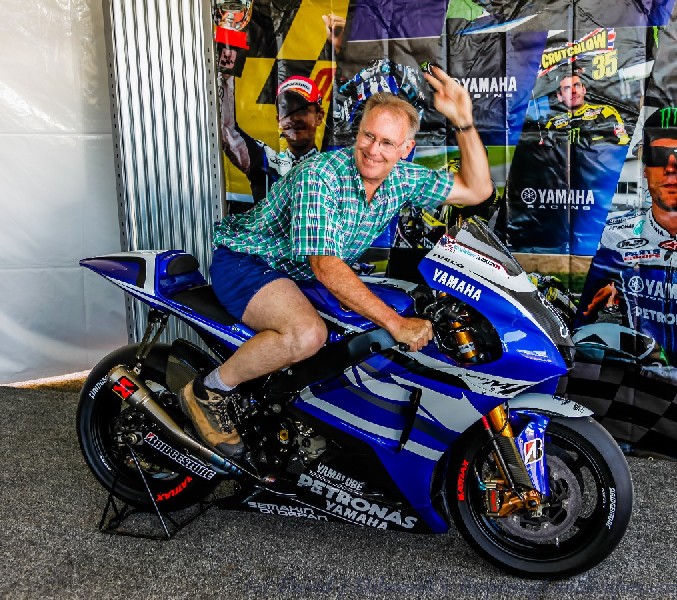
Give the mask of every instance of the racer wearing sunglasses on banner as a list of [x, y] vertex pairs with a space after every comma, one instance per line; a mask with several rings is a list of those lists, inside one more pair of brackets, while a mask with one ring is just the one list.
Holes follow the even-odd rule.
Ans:
[[651, 207], [613, 215], [607, 220], [598, 250], [594, 258], [580, 303], [579, 324], [596, 321], [624, 324], [655, 339], [662, 347], [670, 364], [677, 365], [677, 223], [677, 107], [667, 107], [656, 111], [647, 118], [644, 127], [641, 155], [648, 192], [651, 198]]
[[329, 333], [322, 318], [297, 285], [295, 281], [317, 278], [342, 304], [387, 330], [396, 341], [417, 352], [434, 337], [430, 320], [401, 316], [376, 296], [350, 268], [407, 202], [429, 208], [443, 203], [475, 205], [489, 196], [493, 189], [486, 151], [473, 123], [472, 103], [467, 90], [437, 66], [424, 75], [434, 91], [434, 107], [455, 126], [462, 159], [459, 174], [437, 171], [403, 160], [412, 152], [420, 123], [418, 111], [408, 102], [391, 94], [379, 93], [372, 95], [366, 104], [354, 145], [332, 152], [320, 153], [296, 166], [274, 185], [265, 199], [244, 214], [228, 215], [215, 227], [213, 243], [216, 248], [210, 271], [213, 288], [220, 302], [235, 317], [257, 332], [216, 370], [189, 383], [180, 394], [181, 409], [192, 420], [201, 438], [230, 457], [240, 453], [244, 446], [222, 407], [242, 399], [240, 384], [291, 365], [315, 354], [324, 344]]

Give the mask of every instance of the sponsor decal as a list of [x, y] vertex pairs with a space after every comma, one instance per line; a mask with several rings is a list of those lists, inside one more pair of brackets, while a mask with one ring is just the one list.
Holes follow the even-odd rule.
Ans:
[[673, 313], [667, 313], [662, 311], [645, 308], [637, 306], [634, 310], [636, 317], [646, 320], [668, 325], [673, 326], [677, 323], [677, 316]]
[[365, 484], [335, 470], [324, 464], [318, 465], [316, 470], [308, 472], [310, 475], [334, 482], [347, 489], [358, 492], [362, 490]]
[[661, 242], [658, 244], [661, 249], [664, 249], [669, 251], [673, 251], [677, 250], [677, 240], [671, 239], [670, 240], [666, 240]]
[[595, 120], [598, 115], [602, 112], [602, 108], [601, 107], [597, 107], [595, 108], [590, 108], [586, 109], [582, 116], [581, 116], [583, 120]]
[[651, 259], [660, 258], [661, 254], [660, 249], [642, 249], [644, 250], [639, 250], [624, 252], [622, 253], [622, 257], [624, 262], [636, 261], [643, 261]]
[[641, 238], [630, 238], [632, 239], [623, 240], [617, 244], [617, 248], [622, 249], [630, 249], [639, 248], [644, 246], [648, 244], [648, 240]]
[[677, 283], [670, 283], [660, 279], [642, 279], [640, 276], [636, 275], [630, 278], [627, 285], [629, 290], [636, 294], [642, 294], [647, 297], [656, 298], [662, 300], [677, 300]]
[[475, 389], [479, 388], [483, 393], [494, 396], [504, 396], [511, 397], [527, 388], [532, 386], [532, 383], [527, 383], [521, 384], [484, 377], [479, 374], [467, 372], [463, 377], [470, 386]]
[[464, 281], [464, 280], [453, 275], [444, 270], [435, 268], [433, 279], [435, 282], [466, 296], [472, 300], [479, 301], [481, 296], [481, 289], [477, 288], [473, 285]]
[[457, 479], [457, 499], [460, 501], [465, 501], [465, 480], [469, 463], [468, 461], [464, 459], [460, 467]]
[[93, 400], [94, 400], [96, 396], [102, 387], [106, 384], [107, 378], [107, 376], [105, 376], [97, 382], [94, 387], [91, 388], [88, 394], [89, 398]]
[[144, 440], [149, 446], [163, 454], [187, 470], [204, 479], [211, 480], [216, 474], [216, 472], [200, 461], [192, 457], [188, 456], [173, 448], [168, 444], [159, 439], [155, 433], [150, 432], [145, 436]]
[[606, 522], [606, 527], [610, 530], [612, 525], [615, 517], [616, 497], [615, 488], [609, 488], [609, 515]]
[[615, 125], [614, 126], [614, 134], [619, 138], [623, 136], [627, 135], [626, 129], [625, 128], [623, 124], [617, 124]]
[[475, 98], [490, 97], [511, 97], [517, 90], [517, 79], [513, 76], [506, 76], [502, 77], [482, 77], [458, 78], [457, 81], [464, 86], [471, 96]]
[[390, 523], [409, 530], [414, 527], [418, 519], [413, 516], [403, 516], [400, 510], [391, 510], [386, 506], [382, 506], [359, 496], [353, 495], [320, 479], [316, 479], [306, 474], [301, 474], [297, 483], [300, 488], [308, 488], [313, 493], [323, 497], [326, 503], [325, 513], [341, 517], [356, 524], [382, 529], [387, 529]]
[[540, 438], [536, 438], [528, 441], [524, 444], [524, 459], [525, 465], [533, 464], [542, 460], [544, 455], [543, 446], [543, 440]]
[[122, 399], [126, 400], [138, 390], [138, 386], [125, 376], [123, 376], [114, 383], [112, 387], [112, 391]]
[[[613, 53], [616, 34], [614, 29], [597, 28], [579, 39], [549, 49], [545, 49], [542, 55], [540, 68], [538, 72], [538, 77], [542, 76], [561, 65], [572, 63], [583, 56], [605, 53]], [[613, 71], [613, 65], [597, 65], [598, 59], [595, 64], [599, 68], [606, 67], [606, 71]]]
[[256, 510], [262, 514], [273, 515], [297, 518], [304, 518], [313, 520], [328, 521], [328, 517], [316, 513], [314, 508], [306, 507], [302, 507], [287, 505], [280, 505], [268, 503], [262, 503], [250, 501], [247, 503], [250, 508]]
[[581, 141], [581, 127], [572, 127], [568, 132], [568, 139], [570, 144], [579, 144]]
[[637, 294], [641, 293], [644, 289], [644, 284], [642, 279], [638, 276], [632, 276], [628, 282], [628, 289], [634, 293]]
[[493, 260], [486, 256], [477, 252], [472, 249], [465, 246], [457, 243], [453, 250], [456, 253], [465, 255], [474, 259], [488, 266], [497, 270], [505, 270], [502, 265]]
[[186, 489], [187, 485], [192, 481], [192, 477], [187, 476], [177, 487], [167, 492], [160, 494], [156, 495], [156, 501], [159, 502], [167, 500], [177, 495]]
[[564, 208], [590, 210], [591, 206], [595, 204], [595, 198], [592, 190], [560, 189], [544, 189], [524, 188], [521, 193], [521, 198], [528, 208], [536, 208], [543, 209], [548, 208], [555, 209]]
[[677, 127], [677, 108], [673, 107], [668, 107], [666, 108], [660, 109], [661, 119], [661, 128]]

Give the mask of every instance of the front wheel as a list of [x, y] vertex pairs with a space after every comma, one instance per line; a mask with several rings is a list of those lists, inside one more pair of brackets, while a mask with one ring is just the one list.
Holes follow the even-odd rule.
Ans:
[[552, 419], [547, 429], [545, 453], [549, 476], [550, 495], [544, 498], [540, 514], [524, 510], [502, 518], [494, 518], [487, 514], [482, 482], [497, 478], [497, 469], [493, 456], [493, 449], [485, 434], [475, 435], [450, 462], [447, 492], [448, 503], [459, 531], [474, 549], [489, 561], [507, 571], [522, 577], [542, 579], [567, 577], [591, 568], [608, 556], [622, 539], [630, 519], [633, 500], [632, 481], [626, 460], [615, 441], [601, 425], [589, 418], [558, 418]]

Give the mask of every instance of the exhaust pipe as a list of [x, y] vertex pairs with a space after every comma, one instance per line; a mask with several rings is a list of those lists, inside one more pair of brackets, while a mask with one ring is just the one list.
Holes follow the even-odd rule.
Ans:
[[206, 462], [217, 467], [229, 475], [238, 476], [246, 474], [260, 481], [260, 478], [249, 472], [233, 462], [221, 456], [186, 434], [165, 410], [154, 399], [151, 391], [139, 377], [123, 365], [118, 365], [109, 372], [108, 379], [111, 391], [123, 400], [146, 415], [172, 440]]

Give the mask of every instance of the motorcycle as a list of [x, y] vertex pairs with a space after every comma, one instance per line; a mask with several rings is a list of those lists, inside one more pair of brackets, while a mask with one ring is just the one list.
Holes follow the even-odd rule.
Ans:
[[[176, 394], [189, 380], [218, 366], [255, 333], [222, 309], [193, 256], [179, 250], [126, 252], [81, 260], [81, 265], [96, 272], [151, 308], [143, 341], [113, 351], [93, 368], [82, 390], [77, 415], [78, 438], [86, 463], [103, 487], [130, 506], [167, 513], [200, 503], [225, 479], [235, 482], [231, 508], [409, 532], [444, 533], [454, 524], [478, 554], [504, 570], [526, 578], [562, 578], [590, 569], [609, 555], [622, 539], [632, 513], [633, 487], [626, 459], [613, 439], [594, 419], [589, 410], [556, 394], [558, 380], [571, 367], [574, 348], [566, 325], [503, 245], [481, 221], [470, 218], [446, 233], [418, 265], [425, 283], [413, 283], [376, 276], [361, 277], [373, 292], [400, 314], [430, 319], [435, 340], [416, 353], [402, 347], [384, 330], [339, 303], [317, 280], [298, 283], [329, 327], [328, 341], [315, 356], [243, 386], [243, 401], [225, 406], [247, 449], [242, 458], [229, 458], [202, 443], [179, 408]], [[182, 320], [198, 333], [206, 349], [182, 339], [160, 344], [157, 340], [170, 315]]]

